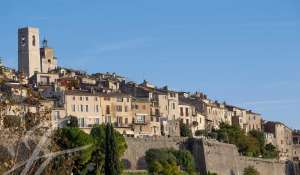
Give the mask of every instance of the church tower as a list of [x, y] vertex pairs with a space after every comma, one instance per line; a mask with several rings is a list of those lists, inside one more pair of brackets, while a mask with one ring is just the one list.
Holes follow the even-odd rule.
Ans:
[[36, 72], [41, 72], [40, 50], [39, 39], [39, 30], [38, 28], [28, 27], [24, 27], [26, 28], [22, 28], [18, 29], [18, 69], [19, 71], [24, 73], [27, 77], [31, 77]]
[[43, 73], [47, 73], [52, 70], [57, 68], [57, 59], [54, 54], [54, 49], [49, 47], [48, 46], [48, 42], [45, 38], [42, 43], [42, 48], [40, 49], [41, 67], [41, 72]]

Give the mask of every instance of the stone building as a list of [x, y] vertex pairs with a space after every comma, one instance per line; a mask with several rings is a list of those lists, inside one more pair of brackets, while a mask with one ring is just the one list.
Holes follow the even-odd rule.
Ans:
[[246, 131], [248, 127], [247, 126], [247, 110], [236, 106], [226, 105], [226, 107], [228, 110], [228, 111], [232, 112], [232, 125], [236, 125], [240, 127], [240, 128], [245, 130]]
[[35, 73], [30, 79], [30, 83], [38, 86], [49, 85], [53, 85], [51, 84], [57, 83], [55, 82], [59, 79], [59, 75], [55, 73]]
[[40, 50], [39, 39], [39, 29], [31, 27], [27, 27], [23, 28], [18, 29], [18, 69], [19, 71], [24, 73], [26, 77], [31, 77], [36, 72], [41, 72]]
[[246, 120], [246, 124], [245, 129], [246, 133], [252, 130], [255, 130], [262, 131], [262, 118], [260, 114], [252, 112], [253, 111], [247, 111], [246, 114], [247, 115]]
[[230, 126], [232, 123], [232, 119], [233, 111], [227, 109], [225, 104], [217, 102], [217, 101], [214, 102], [210, 100], [206, 99], [204, 99], [203, 102], [203, 112], [201, 113], [207, 117], [206, 120], [211, 123], [210, 126], [218, 130], [220, 123], [225, 122], [223, 123], [228, 123]]
[[264, 126], [264, 132], [268, 135], [272, 135], [274, 136], [273, 139], [265, 139], [270, 143], [274, 145], [275, 145], [279, 152], [279, 159], [282, 160], [291, 160], [292, 156], [293, 145], [292, 136], [292, 130], [283, 124], [284, 123], [276, 122], [269, 121], [265, 123], [264, 122], [263, 128]]
[[54, 54], [54, 49], [49, 47], [48, 46], [48, 42], [47, 40], [43, 40], [43, 47], [41, 48], [40, 49], [41, 68], [41, 72], [44, 73], [48, 73], [48, 72], [57, 68], [57, 59]]
[[102, 116], [104, 124], [105, 123], [112, 123], [115, 125], [115, 129], [119, 131], [122, 134], [129, 135], [133, 135], [132, 126], [133, 117], [132, 114], [132, 108], [131, 104], [132, 102], [132, 98], [130, 95], [121, 93], [111, 93], [107, 94], [100, 94], [100, 105], [102, 112], [103, 110]]
[[195, 136], [195, 132], [199, 130], [205, 130], [205, 116], [200, 113], [197, 112], [195, 106], [190, 103], [187, 102], [189, 102], [187, 99], [183, 101], [182, 98], [179, 102], [179, 110], [178, 112], [180, 116], [180, 122], [184, 123], [185, 124], [191, 129], [193, 136]]
[[150, 110], [151, 112], [151, 101], [148, 100], [150, 99], [144, 98], [134, 98], [132, 102], [133, 116], [133, 124], [134, 132], [136, 137], [149, 136], [157, 136], [161, 135], [160, 130], [160, 123], [155, 116], [152, 116]]
[[100, 105], [100, 100], [99, 95], [87, 92], [81, 91], [77, 91], [73, 90], [75, 91], [65, 91], [64, 102], [65, 115], [68, 116], [74, 116], [78, 118], [78, 123], [80, 128], [86, 132], [90, 132], [90, 130], [94, 124], [100, 124], [104, 122], [104, 118], [102, 116], [102, 111]]

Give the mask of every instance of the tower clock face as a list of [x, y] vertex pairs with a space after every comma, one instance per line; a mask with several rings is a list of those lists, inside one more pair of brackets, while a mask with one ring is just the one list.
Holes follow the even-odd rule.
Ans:
[[20, 43], [21, 41], [21, 45], [23, 48], [26, 44], [26, 39], [23, 35], [21, 38], [21, 39]]

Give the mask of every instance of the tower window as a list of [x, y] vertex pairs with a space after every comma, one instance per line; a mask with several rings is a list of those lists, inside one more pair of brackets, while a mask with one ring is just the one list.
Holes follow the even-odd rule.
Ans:
[[48, 63], [51, 63], [51, 61], [52, 60], [48, 59]]
[[25, 36], [22, 36], [21, 39], [21, 46], [25, 46], [26, 44], [26, 42], [25, 44], [26, 40]]
[[32, 45], [35, 46], [36, 44], [36, 39], [34, 35], [32, 37]]

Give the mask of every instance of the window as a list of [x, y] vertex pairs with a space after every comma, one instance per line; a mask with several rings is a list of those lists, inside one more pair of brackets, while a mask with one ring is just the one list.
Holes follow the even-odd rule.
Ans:
[[76, 106], [74, 105], [72, 105], [72, 111], [75, 112], [76, 108]]
[[139, 115], [141, 116], [136, 116], [136, 123], [144, 123], [145, 121], [145, 116]]
[[175, 108], [175, 103], [172, 104], [173, 108], [174, 110]]
[[23, 48], [26, 44], [26, 40], [25, 36], [22, 36], [21, 39], [21, 46], [23, 46]]
[[189, 119], [186, 119], [186, 125], [189, 125]]
[[135, 105], [135, 109], [139, 109], [139, 106], [137, 105]]
[[123, 118], [121, 117], [117, 117], [118, 123], [120, 125], [124, 124], [123, 123]]
[[88, 105], [86, 105], [86, 112], [88, 112]]
[[122, 112], [122, 106], [118, 105], [117, 107], [116, 105], [116, 111], [118, 112]]
[[79, 127], [84, 127], [85, 125], [85, 123], [84, 118], [79, 118]]
[[183, 108], [184, 107], [180, 107], [180, 116], [183, 116], [184, 115]]
[[127, 98], [127, 102], [130, 102], [130, 100], [131, 99]]
[[96, 112], [99, 112], [99, 107], [100, 106], [96, 105]]
[[110, 114], [110, 106], [108, 104], [106, 107], [106, 114]]
[[146, 105], [143, 105], [142, 108], [144, 111], [146, 109]]
[[86, 97], [86, 101], [88, 101], [88, 97]]
[[59, 111], [55, 111], [54, 114], [54, 120], [56, 120], [60, 119], [60, 112]]
[[33, 34], [32, 39], [32, 45], [35, 46], [36, 44], [36, 38]]
[[81, 112], [83, 112], [83, 105], [80, 106]]
[[73, 96], [73, 102], [75, 100], [75, 96]]
[[98, 99], [99, 98], [95, 97], [95, 101], [98, 101]]
[[155, 115], [157, 115], [158, 117], [159, 113], [159, 109], [155, 109]]
[[95, 119], [95, 124], [100, 124], [100, 119], [98, 118]]
[[189, 110], [190, 109], [186, 108], [186, 116], [189, 116]]
[[156, 117], [156, 122], [159, 122], [159, 117]]
[[52, 60], [48, 59], [48, 63], [51, 63], [51, 61]]
[[125, 118], [125, 123], [127, 126], [128, 122], [128, 118]]
[[83, 99], [83, 97], [80, 97], [80, 101], [84, 100]]

